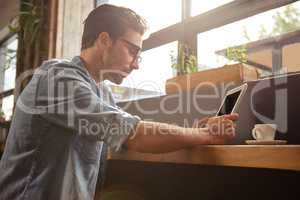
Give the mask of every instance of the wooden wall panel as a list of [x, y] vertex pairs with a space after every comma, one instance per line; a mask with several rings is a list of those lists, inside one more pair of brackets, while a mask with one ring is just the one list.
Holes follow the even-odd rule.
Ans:
[[60, 1], [59, 0], [58, 11], [57, 35], [56, 44], [56, 57], [69, 59], [76, 55], [80, 53], [81, 42], [81, 38], [83, 27], [83, 23], [88, 14], [94, 7], [94, 0], [87, 0], [69, 1], [64, 0]]

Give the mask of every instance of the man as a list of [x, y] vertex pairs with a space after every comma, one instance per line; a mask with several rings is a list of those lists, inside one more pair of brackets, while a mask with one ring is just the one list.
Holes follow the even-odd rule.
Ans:
[[[118, 84], [133, 70], [139, 67], [138, 63], [145, 26], [144, 20], [134, 12], [126, 8], [109, 5], [102, 5], [91, 12], [85, 22], [82, 40], [82, 50], [80, 56], [73, 57], [72, 61], [55, 59], [44, 62], [35, 72], [30, 82], [19, 96], [3, 156], [0, 165], [0, 199], [45, 200], [72, 199], [88, 200], [93, 199], [98, 174], [104, 167], [107, 146], [116, 151], [125, 148], [135, 151], [157, 153], [168, 152], [203, 144], [221, 144], [235, 136], [235, 129], [233, 121], [237, 119], [236, 115], [205, 119], [201, 124], [206, 128], [198, 128], [196, 123], [195, 128], [185, 128], [162, 123], [143, 121], [138, 117], [125, 112], [116, 105], [110, 92], [103, 82], [106, 79]], [[105, 159], [101, 163], [101, 157]]]

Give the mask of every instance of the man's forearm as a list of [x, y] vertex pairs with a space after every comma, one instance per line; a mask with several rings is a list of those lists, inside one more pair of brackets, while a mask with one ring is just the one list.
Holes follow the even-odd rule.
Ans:
[[200, 144], [208, 144], [208, 134], [206, 129], [190, 128], [185, 128], [174, 125], [162, 123], [141, 121], [137, 126], [135, 132], [131, 134], [127, 142], [127, 147], [132, 150], [140, 152], [162, 153], [174, 151], [184, 148], [186, 148]]

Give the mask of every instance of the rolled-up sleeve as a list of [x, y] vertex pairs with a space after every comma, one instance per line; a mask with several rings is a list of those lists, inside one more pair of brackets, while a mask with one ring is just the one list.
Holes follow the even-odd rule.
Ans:
[[[78, 69], [61, 66], [50, 68], [46, 71], [39, 73], [33, 76], [38, 76], [34, 109], [33, 110], [43, 118], [48, 121], [64, 128], [73, 134], [78, 134], [83, 137], [100, 140], [106, 142], [113, 150], [117, 151], [121, 149], [123, 143], [128, 139], [129, 135], [135, 131], [136, 126], [140, 120], [139, 116], [134, 116], [111, 104], [105, 101], [101, 97], [101, 93], [97, 95], [91, 83], [84, 72]], [[21, 100], [18, 106], [24, 106]]]

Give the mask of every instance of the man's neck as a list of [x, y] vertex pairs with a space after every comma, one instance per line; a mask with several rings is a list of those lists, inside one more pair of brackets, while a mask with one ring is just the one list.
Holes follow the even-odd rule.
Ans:
[[92, 78], [98, 83], [101, 81], [99, 75], [99, 71], [97, 66], [101, 65], [98, 60], [92, 59], [95, 57], [90, 54], [84, 51], [82, 51], [80, 55], [80, 57], [83, 62], [85, 67], [89, 73]]

